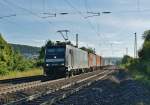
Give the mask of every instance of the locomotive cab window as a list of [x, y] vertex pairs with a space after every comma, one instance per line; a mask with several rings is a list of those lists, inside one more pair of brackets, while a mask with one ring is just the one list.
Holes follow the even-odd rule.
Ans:
[[47, 52], [50, 53], [55, 53], [55, 49], [47, 49]]
[[47, 52], [48, 54], [53, 53], [61, 53], [65, 52], [65, 48], [47, 48]]
[[65, 48], [63, 47], [48, 47], [46, 50], [45, 63], [49, 66], [63, 66], [65, 63]]

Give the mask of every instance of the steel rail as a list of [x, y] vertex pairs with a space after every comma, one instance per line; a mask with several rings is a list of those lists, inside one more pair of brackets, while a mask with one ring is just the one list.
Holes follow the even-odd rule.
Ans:
[[[56, 92], [60, 90], [62, 90], [73, 86], [77, 84], [80, 84], [81, 83], [89, 80], [100, 75], [103, 75], [99, 78], [101, 79], [105, 77], [113, 71], [104, 71], [97, 74], [94, 74], [94, 75], [81, 79], [78, 80], [71, 83], [66, 84], [61, 86], [61, 87], [49, 90], [48, 91], [39, 93], [26, 97], [19, 100], [10, 102], [10, 103], [4, 105], [12, 105], [21, 103], [31, 101], [39, 97], [49, 94]], [[46, 84], [53, 83], [55, 81], [55, 82], [60, 80], [54, 80], [54, 81], [50, 81], [42, 83], [41, 84], [41, 85]], [[59, 79], [62, 80], [67, 80], [63, 78], [64, 79]], [[87, 83], [90, 84], [90, 83], [91, 82]]]

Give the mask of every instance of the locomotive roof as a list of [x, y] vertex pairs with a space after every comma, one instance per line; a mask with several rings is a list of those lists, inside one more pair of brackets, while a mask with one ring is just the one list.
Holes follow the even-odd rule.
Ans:
[[63, 47], [70, 46], [75, 47], [75, 46], [67, 44], [60, 44], [56, 45], [49, 45], [45, 47]]
[[[74, 45], [65, 44], [62, 44], [58, 45], [50, 45], [46, 47], [55, 47], [53, 48], [57, 47], [55, 48], [60, 47], [64, 47], [69, 46], [77, 48], [77, 47], [73, 46]], [[87, 52], [90, 54], [93, 54], [101, 57], [101, 56], [95, 53], [91, 53]], [[83, 51], [88, 52], [79, 48], [77, 49], [79, 49]]]

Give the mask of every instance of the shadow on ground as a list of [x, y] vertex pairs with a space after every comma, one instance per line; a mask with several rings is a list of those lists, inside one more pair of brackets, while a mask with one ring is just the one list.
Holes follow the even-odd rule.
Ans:
[[67, 98], [60, 101], [55, 104], [58, 105], [150, 105], [150, 91], [142, 85], [136, 81], [132, 80], [132, 79], [128, 74], [127, 72], [120, 70], [120, 71], [111, 75], [110, 76], [108, 79], [99, 81], [86, 88], [85, 89], [78, 92]]

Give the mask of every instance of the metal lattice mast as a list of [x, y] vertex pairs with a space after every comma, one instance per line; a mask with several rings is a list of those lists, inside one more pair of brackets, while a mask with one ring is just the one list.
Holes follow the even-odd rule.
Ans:
[[135, 32], [135, 36], [134, 49], [134, 58], [137, 58], [138, 57], [137, 50], [137, 34]]

